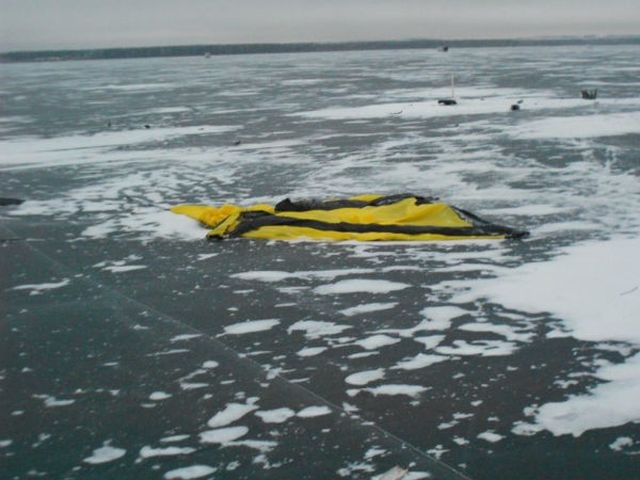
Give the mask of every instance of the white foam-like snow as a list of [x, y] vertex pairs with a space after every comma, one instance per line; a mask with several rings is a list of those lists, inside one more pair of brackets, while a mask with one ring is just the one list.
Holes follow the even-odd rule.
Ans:
[[290, 334], [296, 331], [300, 331], [304, 332], [306, 338], [311, 340], [320, 338], [324, 336], [330, 336], [342, 333], [344, 331], [351, 328], [349, 325], [340, 325], [333, 322], [329, 322], [309, 320], [301, 320], [288, 327], [287, 332]]
[[376, 331], [372, 333], [390, 334], [397, 335], [404, 338], [410, 338], [414, 337], [417, 332], [424, 331], [429, 331], [433, 329], [434, 325], [432, 321], [428, 320], [421, 320], [415, 325], [411, 327], [403, 328], [388, 328], [376, 330]]
[[246, 321], [230, 325], [224, 328], [225, 334], [236, 335], [241, 335], [243, 334], [260, 332], [269, 330], [279, 324], [281, 320], [275, 319], [264, 319], [260, 320]]
[[626, 113], [616, 113], [550, 117], [523, 123], [511, 129], [510, 134], [520, 139], [587, 138], [633, 134], [640, 133], [640, 112], [628, 112]]
[[148, 267], [144, 265], [119, 265], [117, 266], [108, 266], [103, 268], [103, 270], [109, 271], [113, 273], [124, 273], [137, 270], [145, 269]]
[[391, 337], [387, 335], [378, 334], [353, 342], [356, 344], [367, 350], [374, 350], [400, 342], [400, 339]]
[[625, 447], [629, 447], [633, 445], [634, 444], [634, 440], [630, 437], [619, 437], [613, 442], [609, 445], [610, 449], [614, 450], [615, 451], [622, 451]]
[[351, 385], [355, 385], [360, 386], [365, 385], [374, 381], [384, 378], [385, 374], [384, 369], [380, 368], [379, 369], [369, 370], [355, 373], [350, 375], [345, 378], [345, 382]]
[[210, 430], [202, 432], [199, 434], [201, 442], [203, 443], [226, 444], [240, 438], [248, 433], [249, 429], [245, 426], [236, 426], [232, 427], [228, 427]]
[[302, 409], [296, 413], [296, 416], [300, 418], [311, 418], [326, 415], [331, 413], [331, 409], [327, 406], [310, 406]]
[[392, 309], [397, 306], [397, 302], [388, 302], [384, 303], [371, 303], [363, 304], [341, 310], [340, 313], [346, 316], [351, 316], [358, 315], [380, 311]]
[[640, 254], [640, 238], [631, 238], [581, 244], [564, 249], [558, 257], [550, 261], [523, 265], [504, 274], [499, 278], [476, 282], [468, 294], [461, 294], [457, 299], [461, 301], [471, 301], [483, 297], [511, 308], [534, 313], [549, 312], [563, 320], [577, 339], [588, 341], [624, 341], [640, 344], [640, 324], [638, 314], [640, 310]]
[[326, 280], [330, 280], [341, 276], [368, 273], [373, 273], [374, 269], [335, 269], [331, 270], [300, 271], [292, 272], [272, 270], [268, 271], [250, 271], [233, 274], [230, 277], [245, 280], [249, 280], [265, 282], [279, 282], [288, 279], [302, 279], [307, 280], [317, 278]]
[[69, 284], [71, 279], [64, 279], [58, 282], [51, 282], [36, 284], [28, 284], [16, 286], [11, 289], [14, 290], [30, 290], [30, 295], [36, 295], [41, 294], [46, 291], [61, 288]]
[[429, 323], [421, 325], [424, 330], [447, 330], [450, 326], [452, 320], [465, 314], [468, 313], [467, 311], [455, 306], [437, 306], [433, 307], [428, 307], [422, 310], [421, 314], [426, 317]]
[[444, 361], [448, 359], [448, 357], [442, 355], [424, 354], [421, 353], [413, 357], [399, 362], [392, 368], [395, 369], [410, 370], [414, 370], [428, 367], [428, 366]]
[[226, 426], [238, 420], [258, 408], [256, 405], [249, 403], [245, 404], [235, 403], [228, 403], [225, 408], [211, 417], [207, 423], [208, 427], [215, 428]]
[[184, 467], [172, 470], [165, 473], [163, 478], [166, 480], [189, 480], [196, 479], [208, 476], [212, 474], [218, 470], [213, 467], [205, 465], [191, 465], [193, 466]]
[[283, 423], [290, 418], [295, 416], [295, 412], [289, 408], [284, 407], [280, 408], [271, 410], [263, 410], [255, 412], [255, 415], [261, 418], [263, 422], [268, 423]]
[[504, 337], [510, 341], [527, 342], [533, 337], [534, 333], [518, 332], [517, 329], [509, 325], [500, 325], [488, 322], [482, 323], [469, 323], [461, 325], [458, 328], [465, 331], [487, 333], [493, 333]]
[[179, 442], [187, 439], [191, 436], [187, 434], [180, 434], [178, 435], [174, 435], [166, 437], [161, 438], [159, 441], [162, 443], [168, 443]]
[[495, 443], [503, 439], [505, 437], [502, 435], [498, 434], [493, 431], [489, 430], [480, 433], [476, 437], [486, 441], [491, 443]]
[[417, 397], [421, 393], [427, 390], [427, 388], [422, 386], [416, 385], [394, 384], [388, 384], [364, 389], [371, 393], [375, 396], [384, 395], [393, 396], [397, 395], [401, 395], [413, 397]]
[[127, 453], [125, 449], [113, 447], [109, 445], [105, 445], [99, 448], [94, 449], [92, 455], [83, 459], [84, 463], [94, 464], [98, 464], [107, 463], [118, 459], [122, 457]]
[[191, 447], [174, 447], [154, 448], [149, 446], [145, 446], [140, 449], [139, 456], [142, 458], [147, 458], [169, 456], [184, 455], [192, 453], [196, 450]]
[[295, 353], [299, 356], [304, 357], [309, 357], [318, 355], [322, 353], [327, 350], [327, 347], [306, 347]]
[[[510, 308], [532, 313], [547, 312], [562, 320], [570, 335], [579, 340], [595, 342], [616, 341], [640, 345], [640, 278], [637, 274], [640, 270], [640, 238], [618, 238], [607, 241], [591, 242], [565, 248], [551, 261], [528, 264], [505, 272], [500, 277], [474, 282], [469, 292], [460, 294], [455, 298], [462, 302], [485, 298]], [[640, 408], [629, 398], [640, 398], [640, 358], [636, 356], [619, 365], [607, 366], [597, 372], [597, 376], [607, 382], [582, 395], [575, 395], [562, 402], [553, 402], [540, 406], [535, 417], [536, 424], [528, 429], [544, 428], [557, 435], [570, 434], [577, 436], [590, 429], [621, 425], [627, 422], [640, 420]], [[439, 348], [438, 353], [463, 354], [460, 350]], [[509, 344], [494, 346], [509, 353]], [[527, 428], [521, 426], [514, 431], [527, 433]], [[467, 351], [471, 345], [458, 345]]]
[[640, 354], [636, 354], [625, 363], [603, 367], [597, 372], [597, 376], [606, 382], [595, 387], [585, 394], [571, 396], [564, 401], [547, 403], [535, 409], [535, 424], [527, 426], [521, 425], [515, 431], [519, 433], [535, 432], [543, 428], [557, 435], [569, 434], [578, 437], [588, 430], [614, 427], [630, 423], [640, 423], [640, 404], [637, 400], [640, 396]]
[[170, 398], [172, 395], [168, 393], [161, 391], [156, 391], [149, 395], [149, 399], [153, 401], [161, 401]]
[[443, 355], [462, 356], [469, 356], [478, 355], [487, 357], [496, 356], [503, 356], [512, 354], [516, 349], [516, 345], [510, 342], [495, 340], [480, 340], [469, 342], [462, 340], [455, 340], [452, 346], [440, 346], [435, 349], [436, 352]]
[[201, 334], [181, 334], [173, 337], [169, 340], [171, 343], [185, 341], [200, 337], [203, 335]]
[[384, 280], [358, 279], [343, 280], [332, 284], [321, 285], [315, 288], [314, 292], [321, 295], [331, 295], [342, 294], [359, 293], [363, 292], [368, 293], [387, 293], [408, 288], [409, 284]]
[[433, 335], [425, 337], [414, 337], [413, 340], [420, 343], [424, 344], [426, 350], [431, 350], [438, 346], [445, 338], [445, 335]]
[[56, 407], [62, 407], [71, 405], [75, 403], [76, 399], [60, 399], [50, 395], [42, 394], [34, 394], [33, 397], [41, 399], [44, 401], [44, 405], [49, 408]]

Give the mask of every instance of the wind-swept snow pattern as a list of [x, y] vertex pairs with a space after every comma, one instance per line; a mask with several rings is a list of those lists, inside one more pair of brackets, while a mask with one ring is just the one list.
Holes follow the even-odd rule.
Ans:
[[[0, 97], [0, 171], [3, 198], [25, 200], [0, 207], [2, 339], [0, 362], [0, 462], [7, 478], [307, 478], [321, 473], [328, 478], [480, 479], [635, 480], [640, 469], [640, 313], [639, 50], [636, 45], [603, 45], [415, 50], [3, 64]], [[169, 211], [175, 204], [274, 204], [283, 199], [341, 198], [366, 193], [429, 195], [495, 222], [531, 231], [527, 240], [414, 243], [207, 241], [198, 223]], [[457, 106], [439, 105], [437, 99], [449, 96], [453, 73]], [[597, 100], [582, 100], [580, 90], [598, 88]]]

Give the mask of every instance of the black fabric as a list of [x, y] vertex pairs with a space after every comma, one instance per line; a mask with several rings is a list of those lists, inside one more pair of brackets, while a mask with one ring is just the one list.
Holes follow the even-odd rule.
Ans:
[[6, 198], [2, 197], [1, 199], [0, 197], [0, 206], [21, 205], [24, 201], [24, 200], [12, 198]]
[[471, 227], [449, 227], [402, 225], [360, 224], [355, 224], [343, 222], [339, 223], [330, 223], [313, 220], [301, 219], [283, 216], [277, 216], [264, 212], [248, 212], [249, 215], [243, 214], [237, 227], [230, 235], [239, 236], [256, 229], [267, 226], [285, 226], [310, 228], [322, 231], [334, 231], [360, 233], [375, 232], [384, 232], [413, 235], [426, 234], [437, 234], [447, 236], [480, 236], [503, 235], [509, 238], [521, 238], [529, 234], [528, 232], [511, 229], [511, 228], [493, 224], [467, 212], [459, 210], [467, 216], [473, 224]]
[[291, 201], [288, 197], [274, 206], [274, 210], [277, 212], [296, 211], [323, 210], [330, 210], [342, 208], [361, 208], [367, 206], [369, 202], [354, 200], [344, 200], [324, 201], [313, 199], [306, 199]]
[[276, 212], [297, 211], [322, 210], [331, 210], [343, 208], [361, 208], [369, 206], [380, 206], [392, 204], [407, 198], [416, 198], [416, 205], [428, 203], [432, 203], [438, 198], [432, 197], [423, 197], [408, 193], [399, 194], [384, 196], [371, 201], [344, 199], [324, 201], [315, 199], [306, 199], [294, 201], [287, 198], [275, 205], [274, 209]]

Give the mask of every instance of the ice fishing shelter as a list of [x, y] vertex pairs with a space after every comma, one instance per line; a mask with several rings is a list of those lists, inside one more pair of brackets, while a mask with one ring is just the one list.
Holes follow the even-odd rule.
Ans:
[[181, 205], [171, 208], [173, 212], [191, 217], [210, 229], [207, 237], [213, 239], [228, 237], [241, 237], [280, 240], [308, 239], [326, 241], [358, 240], [363, 241], [425, 241], [459, 239], [486, 239], [519, 238], [526, 236], [528, 232], [492, 223], [462, 209], [424, 197], [411, 194], [389, 195], [366, 194], [345, 199], [292, 201], [287, 198], [273, 206], [268, 204], [258, 204], [247, 207], [228, 204], [218, 207], [206, 205]]

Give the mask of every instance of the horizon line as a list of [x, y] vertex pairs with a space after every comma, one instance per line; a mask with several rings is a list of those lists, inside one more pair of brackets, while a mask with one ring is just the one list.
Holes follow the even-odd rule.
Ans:
[[[588, 34], [586, 35], [562, 35], [511, 37], [475, 38], [430, 38], [422, 37], [399, 39], [315, 41], [254, 42], [238, 43], [199, 43], [140, 45], [95, 47], [78, 47], [43, 49], [28, 49], [4, 51], [0, 51], [0, 57], [9, 58], [15, 55], [25, 55], [65, 53], [100, 52], [113, 52], [129, 50], [144, 50], [204, 48], [226, 48], [243, 47], [247, 48], [272, 47], [280, 48], [293, 47], [316, 47], [365, 46], [419, 43], [427, 43], [433, 46], [438, 45], [445, 45], [491, 43], [495, 44], [513, 42], [521, 43], [532, 42], [572, 42], [619, 40], [631, 40], [640, 41], [640, 34]], [[213, 56], [222, 54], [210, 52]], [[261, 53], [259, 52], [237, 52], [241, 53]], [[235, 54], [231, 52], [227, 54]]]

